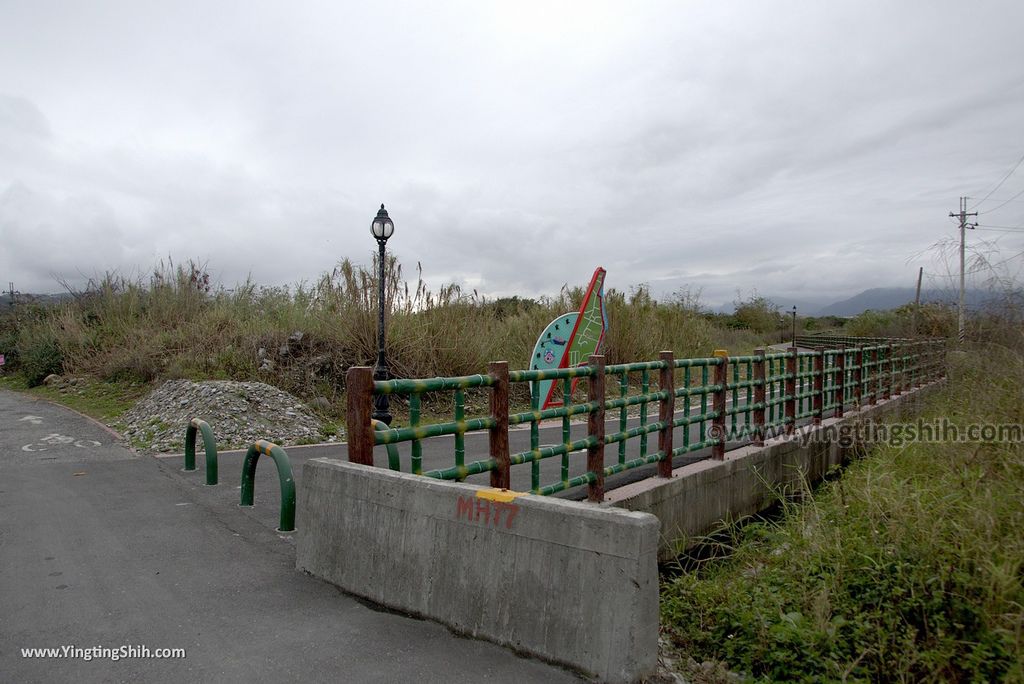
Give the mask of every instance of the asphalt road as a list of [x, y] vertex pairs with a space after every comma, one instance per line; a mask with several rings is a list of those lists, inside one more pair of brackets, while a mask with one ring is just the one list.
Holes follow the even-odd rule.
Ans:
[[[517, 656], [502, 647], [457, 637], [438, 624], [384, 612], [294, 570], [294, 537], [276, 533], [280, 504], [279, 483], [272, 460], [262, 458], [256, 474], [256, 506], [239, 508], [239, 484], [244, 451], [223, 452], [219, 458], [220, 484], [204, 485], [202, 448], [197, 455], [198, 471], [182, 472], [183, 456], [142, 457], [118, 444], [113, 433], [93, 421], [61, 407], [18, 394], [0, 391], [0, 670], [0, 681], [256, 681], [301, 678], [312, 681], [578, 682], [571, 672]], [[137, 646], [186, 649], [186, 659], [138, 659], [24, 658], [21, 648], [74, 648]], [[301, 482], [303, 462], [312, 457], [348, 458], [344, 443], [287, 448], [296, 480]], [[424, 441], [424, 470], [452, 466], [454, 439], [450, 436]], [[466, 435], [466, 463], [488, 456], [487, 434]], [[608, 489], [655, 473], [653, 464], [607, 478]], [[542, 485], [560, 480], [560, 457], [541, 462]], [[529, 449], [529, 427], [512, 429], [509, 443], [513, 452]], [[512, 488], [524, 491], [530, 488], [530, 465], [512, 468]], [[541, 445], [563, 441], [558, 422], [541, 427]], [[570, 477], [585, 472], [586, 453], [570, 456]], [[676, 458], [674, 467], [709, 456], [707, 449]], [[585, 422], [572, 425], [572, 440], [585, 437]], [[617, 445], [606, 446], [606, 464], [617, 461]], [[627, 459], [638, 455], [639, 439], [628, 441]], [[375, 464], [387, 466], [385, 449], [375, 448]], [[401, 445], [403, 471], [409, 468], [409, 444]], [[583, 499], [585, 486], [559, 495]], [[657, 450], [657, 434], [648, 438], [649, 454]], [[606, 426], [608, 433], [619, 430], [617, 415]], [[681, 446], [684, 428], [675, 429], [674, 441]], [[486, 485], [487, 473], [469, 479]], [[690, 441], [698, 441], [696, 426], [690, 430]]]
[[[321, 681], [386, 682], [578, 682], [574, 674], [515, 654], [493, 644], [457, 637], [438, 624], [381, 611], [295, 570], [293, 537], [276, 534], [277, 480], [269, 459], [257, 472], [257, 505], [250, 510], [237, 507], [240, 453], [223, 455], [220, 486], [204, 487], [202, 472], [182, 473], [180, 458], [144, 458], [118, 445], [107, 429], [64, 408], [9, 392], [0, 392], [0, 681], [37, 682]], [[21, 648], [185, 648], [185, 659], [88, 657], [27, 658]], [[318, 452], [313, 448], [289, 450], [296, 463]], [[319, 447], [329, 455], [344, 457], [343, 447]]]

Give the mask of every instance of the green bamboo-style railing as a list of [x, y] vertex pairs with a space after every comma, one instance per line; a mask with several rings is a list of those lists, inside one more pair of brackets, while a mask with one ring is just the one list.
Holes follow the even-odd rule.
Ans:
[[[387, 445], [389, 468], [401, 470], [400, 459], [392, 447], [403, 442], [411, 443], [408, 471], [437, 479], [462, 480], [474, 474], [490, 473], [492, 486], [508, 487], [510, 467], [530, 464], [532, 493], [547, 495], [586, 485], [590, 500], [602, 500], [606, 476], [655, 463], [660, 476], [670, 477], [673, 458], [707, 448], [720, 460], [729, 444], [748, 441], [759, 446], [770, 436], [792, 433], [801, 420], [819, 424], [826, 414], [842, 417], [846, 406], [872, 404], [940, 377], [939, 341], [894, 340], [818, 337], [841, 344], [835, 348], [816, 346], [812, 352], [793, 348], [773, 354], [759, 348], [753, 355], [730, 357], [723, 350], [708, 358], [675, 359], [670, 351], [661, 353], [659, 360], [606, 366], [602, 356], [591, 356], [589, 365], [565, 369], [508, 371], [506, 363], [492, 364], [488, 374], [448, 378], [373, 381], [371, 368], [351, 368], [348, 377], [349, 456], [352, 461], [372, 466], [374, 445]], [[409, 398], [409, 426], [387, 428], [369, 421], [373, 394], [397, 394]], [[454, 436], [453, 465], [423, 472], [422, 441], [447, 435]], [[454, 393], [454, 421], [423, 423], [422, 395], [433, 392]], [[491, 393], [491, 416], [465, 417], [465, 391], [483, 388]], [[563, 405], [541, 411], [536, 381], [547, 379], [561, 383]], [[487, 431], [490, 437], [489, 457], [466, 461], [465, 434]], [[510, 385], [532, 382], [530, 411], [508, 412]], [[530, 430], [530, 450], [508, 453], [507, 427], [526, 424]], [[543, 421], [561, 421], [561, 444], [540, 445], [539, 426]], [[550, 458], [560, 459], [559, 480], [542, 483], [540, 462]], [[572, 420], [587, 417], [587, 437], [572, 440]], [[587, 455], [586, 471], [570, 477], [573, 455], [583, 452]], [[573, 401], [572, 381], [587, 381], [587, 401]], [[628, 459], [627, 444], [631, 439], [638, 442], [638, 455]], [[603, 454], [606, 446], [616, 449], [616, 458], [608, 465]], [[605, 416], [610, 414], [618, 429], [605, 434]], [[629, 427], [630, 409], [635, 407], [639, 420], [637, 426]], [[680, 445], [673, 444], [675, 428], [682, 428]], [[650, 405], [657, 405], [657, 420], [651, 420]], [[658, 439], [656, 449], [651, 446], [652, 434]]]

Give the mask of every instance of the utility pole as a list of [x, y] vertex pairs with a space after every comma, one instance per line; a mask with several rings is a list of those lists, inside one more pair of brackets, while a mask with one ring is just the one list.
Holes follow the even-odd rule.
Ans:
[[919, 272], [916, 289], [915, 301], [912, 319], [912, 326], [911, 337], [916, 338], [918, 333], [918, 316], [919, 312], [921, 287], [923, 272], [923, 267], [919, 267]]
[[8, 292], [10, 299], [10, 305], [12, 310], [16, 303], [16, 295], [21, 293], [14, 289], [14, 283], [9, 281], [9, 288]]
[[960, 278], [958, 324], [958, 341], [961, 345], [965, 340], [965, 230], [968, 228], [974, 229], [977, 225], [976, 223], [972, 224], [967, 223], [967, 216], [978, 216], [977, 212], [967, 213], [966, 209], [967, 201], [967, 197], [960, 197], [960, 210], [959, 214], [949, 213], [950, 217], [959, 219], [960, 223]]

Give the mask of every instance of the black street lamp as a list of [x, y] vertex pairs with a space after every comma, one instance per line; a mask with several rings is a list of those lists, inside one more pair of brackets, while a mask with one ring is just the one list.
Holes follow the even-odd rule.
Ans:
[[796, 320], [797, 308], [795, 304], [791, 312], [792, 316], [792, 332], [793, 346], [796, 347]]
[[[371, 231], [379, 246], [379, 307], [378, 330], [378, 352], [374, 375], [374, 380], [387, 380], [391, 378], [385, 354], [385, 324], [384, 320], [385, 292], [385, 252], [387, 240], [393, 235], [394, 225], [382, 203], [380, 208], [371, 225]], [[377, 394], [374, 400], [374, 410], [372, 418], [390, 425], [392, 417], [389, 411], [389, 398], [387, 394]]]

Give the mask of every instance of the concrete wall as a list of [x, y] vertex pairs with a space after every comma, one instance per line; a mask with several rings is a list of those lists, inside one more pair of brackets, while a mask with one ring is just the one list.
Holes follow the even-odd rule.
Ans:
[[462, 633], [483, 638], [590, 673], [607, 682], [630, 682], [652, 673], [656, 665], [658, 626], [658, 581], [656, 559], [660, 523], [653, 515], [532, 495], [517, 495], [460, 483], [446, 482], [328, 459], [315, 459], [304, 464], [298, 511], [297, 567], [353, 593], [394, 609], [435, 619]]
[[608, 492], [605, 504], [655, 514], [661, 522], [659, 557], [665, 560], [674, 557], [686, 547], [724, 522], [756, 513], [770, 506], [777, 498], [773, 490], [797, 487], [820, 480], [829, 469], [843, 460], [845, 452], [835, 439], [839, 428], [868, 420], [880, 421], [887, 417], [916, 411], [916, 401], [940, 384], [933, 384], [855, 411], [848, 411], [842, 419], [825, 419], [820, 426], [801, 427], [794, 437], [766, 440], [765, 447], [743, 447], [726, 453], [724, 461], [706, 460], [675, 469], [671, 479], [649, 478]]

